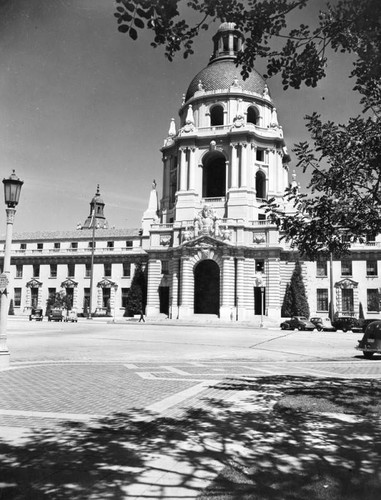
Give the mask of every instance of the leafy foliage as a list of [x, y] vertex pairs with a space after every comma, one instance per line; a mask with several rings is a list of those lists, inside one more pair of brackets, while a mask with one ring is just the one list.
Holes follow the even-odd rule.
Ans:
[[14, 308], [14, 304], [13, 299], [11, 299], [9, 305], [8, 315], [15, 315]]
[[284, 312], [289, 312], [288, 316], [304, 316], [308, 318], [310, 314], [309, 307], [302, 275], [302, 271], [300, 262], [296, 260], [295, 267], [293, 273], [291, 277], [290, 285], [288, 289], [288, 298], [285, 297], [285, 302], [288, 304], [289, 310]]
[[[193, 53], [192, 44], [196, 36], [216, 21], [234, 22], [246, 37], [245, 45], [237, 60], [244, 78], [248, 76], [257, 58], [265, 58], [267, 62], [267, 76], [281, 75], [284, 90], [290, 87], [297, 89], [303, 84], [312, 87], [326, 74], [328, 49], [352, 55], [354, 63], [350, 76], [354, 81], [354, 91], [359, 93], [364, 112], [362, 116], [354, 117], [346, 124], [324, 123], [316, 112], [305, 119], [313, 142], [298, 143], [294, 150], [299, 168], [312, 172], [309, 197], [291, 186], [287, 193], [288, 207], [281, 206], [273, 200], [269, 200], [267, 210], [272, 221], [276, 224], [286, 240], [308, 258], [315, 258], [321, 252], [345, 254], [353, 241], [363, 242], [373, 235], [381, 232], [381, 220], [379, 214], [380, 201], [381, 127], [380, 123], [381, 85], [381, 2], [377, 0], [339, 0], [319, 14], [314, 27], [302, 25], [294, 29], [288, 29], [290, 17], [308, 5], [309, 0], [168, 0], [117, 0], [116, 14], [120, 32], [129, 34], [132, 39], [138, 39], [138, 29], [148, 29], [154, 33], [153, 47], [164, 46], [166, 56], [170, 61], [178, 51], [186, 57]], [[185, 21], [184, 7], [188, 7], [201, 17], [193, 27]]]
[[290, 287], [290, 283], [287, 283], [283, 302], [281, 310], [281, 316], [284, 317], [290, 317], [293, 315], [292, 308], [292, 293]]
[[138, 262], [136, 265], [134, 275], [132, 280], [130, 289], [127, 297], [126, 316], [132, 317], [133, 316], [140, 313], [145, 310], [147, 289], [146, 282], [146, 277], [144, 272], [142, 263]]
[[67, 295], [66, 294], [64, 290], [60, 290], [60, 291], [51, 296], [47, 299], [47, 306], [46, 315], [53, 308], [60, 308], [64, 309], [71, 310], [72, 308], [71, 298]]

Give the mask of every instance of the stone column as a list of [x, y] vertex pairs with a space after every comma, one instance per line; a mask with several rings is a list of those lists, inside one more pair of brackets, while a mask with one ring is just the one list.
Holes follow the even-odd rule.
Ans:
[[235, 317], [233, 308], [234, 306], [234, 259], [228, 256], [224, 256], [222, 259], [222, 292], [220, 312], [220, 318], [226, 320], [230, 320]]
[[238, 320], [244, 319], [244, 263], [244, 258], [240, 256], [237, 260], [237, 300]]
[[43, 287], [39, 286], [38, 291], [38, 301], [37, 299], [38, 306], [39, 308], [43, 308], [42, 299], [42, 288]]
[[186, 150], [187, 149], [184, 148], [180, 149], [181, 154], [180, 159], [180, 191], [185, 191], [187, 188], [187, 167], [186, 154]]
[[150, 259], [148, 262], [148, 268], [147, 291], [147, 298], [146, 313], [147, 317], [152, 316], [157, 316], [160, 312], [159, 287], [161, 276], [161, 261], [157, 259]]
[[241, 155], [240, 162], [241, 166], [240, 171], [240, 180], [239, 187], [246, 187], [247, 185], [247, 144], [245, 143], [246, 144], [241, 144], [240, 151]]
[[237, 183], [238, 177], [237, 173], [238, 168], [237, 163], [238, 158], [237, 157], [237, 145], [233, 144], [231, 144], [231, 180], [230, 187], [233, 188], [237, 188]]
[[280, 281], [280, 262], [279, 258], [269, 258], [267, 262], [266, 277], [266, 309], [265, 314], [275, 319], [276, 318], [280, 319], [281, 315]]
[[182, 318], [188, 317], [193, 314], [194, 308], [193, 300], [194, 288], [194, 282], [191, 264], [189, 257], [181, 257], [181, 272], [180, 295], [180, 300], [179, 317]]
[[179, 283], [178, 279], [179, 261], [178, 259], [173, 259], [170, 263], [171, 280], [170, 299], [170, 315], [171, 319], [178, 319], [178, 287]]
[[193, 148], [189, 148], [189, 184], [188, 189], [191, 190], [195, 190], [195, 176], [196, 172], [195, 171], [196, 167], [195, 162], [195, 156], [196, 148], [192, 147]]

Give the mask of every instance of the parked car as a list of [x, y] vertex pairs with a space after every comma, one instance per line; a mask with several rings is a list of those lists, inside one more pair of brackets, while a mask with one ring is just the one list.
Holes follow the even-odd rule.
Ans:
[[38, 321], [43, 321], [43, 309], [39, 308], [32, 308], [31, 312], [29, 316], [29, 321], [35, 320]]
[[355, 332], [362, 332], [362, 328], [360, 322], [356, 318], [349, 316], [343, 316], [337, 318], [332, 321], [332, 325], [338, 330], [342, 330], [344, 332], [350, 331]]
[[287, 321], [282, 322], [280, 326], [282, 330], [292, 330], [297, 329], [301, 331], [305, 330], [309, 331], [313, 331], [317, 327], [305, 317], [301, 316], [294, 316], [289, 320], [285, 320]]
[[375, 319], [359, 319], [359, 322], [361, 326], [363, 332], [365, 332], [368, 325], [377, 320]]
[[362, 351], [365, 358], [369, 359], [376, 353], [381, 353], [381, 320], [373, 320], [367, 327], [364, 334], [362, 339], [358, 341], [358, 345], [355, 349]]
[[63, 310], [58, 308], [54, 308], [50, 310], [48, 316], [48, 321], [63, 321], [64, 317]]
[[78, 318], [77, 311], [74, 309], [73, 309], [69, 311], [68, 310], [67, 314], [64, 319], [65, 322], [78, 322]]
[[330, 319], [328, 318], [317, 317], [313, 317], [309, 319], [316, 327], [318, 331], [336, 331], [336, 329], [332, 324]]

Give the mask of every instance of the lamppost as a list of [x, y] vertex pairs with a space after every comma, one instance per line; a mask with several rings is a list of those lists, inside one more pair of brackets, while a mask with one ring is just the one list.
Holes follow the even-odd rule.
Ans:
[[95, 208], [93, 208], [92, 213], [92, 246], [91, 257], [90, 278], [90, 286], [89, 307], [87, 319], [91, 320], [92, 318], [92, 303], [93, 285], [94, 263], [95, 240]]
[[264, 307], [264, 298], [265, 288], [262, 276], [260, 276], [256, 278], [256, 284], [260, 289], [261, 295], [260, 308], [261, 312], [261, 316], [260, 327], [263, 328], [264, 324], [263, 325]]
[[9, 366], [10, 354], [7, 345], [7, 329], [8, 301], [7, 288], [9, 284], [11, 247], [12, 239], [13, 224], [16, 211], [16, 207], [19, 201], [21, 189], [23, 182], [18, 178], [14, 171], [8, 179], [3, 179], [5, 204], [6, 204], [6, 234], [4, 250], [3, 271], [0, 277], [0, 292], [1, 296], [0, 303], [0, 367], [5, 368]]

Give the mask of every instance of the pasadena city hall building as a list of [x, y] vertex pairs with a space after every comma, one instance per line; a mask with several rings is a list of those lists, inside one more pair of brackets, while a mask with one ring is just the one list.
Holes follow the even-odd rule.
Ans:
[[[160, 198], [154, 180], [140, 229], [110, 229], [104, 213], [105, 204], [98, 189], [90, 204], [89, 217], [74, 230], [66, 232], [43, 232], [15, 234], [12, 243], [10, 295], [16, 315], [29, 315], [32, 307], [46, 308], [48, 297], [63, 289], [70, 297], [74, 308], [81, 314], [90, 298], [95, 314], [111, 313], [114, 317], [123, 317], [136, 262], [143, 262], [147, 277], [147, 317], [168, 317], [172, 319], [204, 318], [208, 315], [230, 321], [254, 321], [263, 316], [265, 321], [279, 322], [286, 288], [295, 267], [296, 255], [279, 237], [278, 229], [268, 221], [261, 207], [267, 198], [273, 197], [287, 208], [283, 195], [290, 181], [296, 185], [295, 176], [289, 176], [289, 157], [275, 105], [265, 81], [255, 69], [245, 81], [235, 63], [236, 55], [244, 43], [243, 35], [230, 23], [223, 23], [213, 38], [213, 52], [208, 65], [193, 78], [184, 96], [179, 112], [179, 124], [172, 119], [162, 150], [163, 170], [162, 194]], [[367, 243], [353, 246], [346, 260], [334, 259], [332, 277], [326, 261], [301, 262], [304, 282], [311, 315], [327, 316], [332, 286], [334, 309], [340, 314], [359, 315], [361, 304], [366, 317], [379, 317], [381, 240], [374, 238]]]

